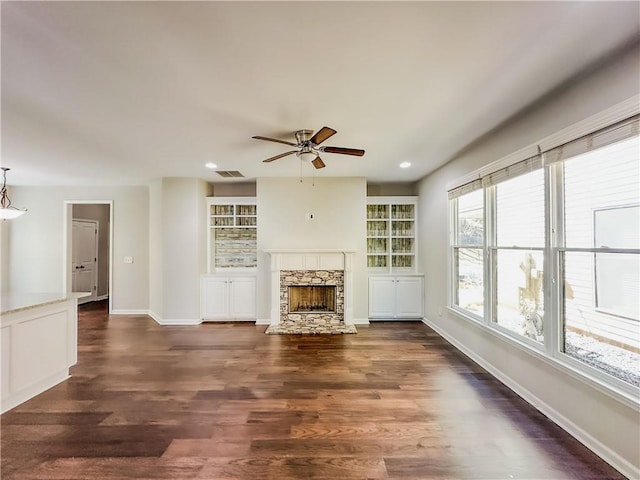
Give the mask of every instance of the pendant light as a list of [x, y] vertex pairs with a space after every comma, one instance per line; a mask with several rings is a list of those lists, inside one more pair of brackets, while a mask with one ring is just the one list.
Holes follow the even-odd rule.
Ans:
[[3, 176], [3, 180], [2, 187], [0, 191], [0, 219], [6, 220], [16, 218], [20, 216], [27, 211], [26, 209], [22, 210], [12, 206], [11, 201], [8, 196], [7, 192], [6, 181], [6, 172], [11, 169], [5, 167], [0, 167], [2, 171]]

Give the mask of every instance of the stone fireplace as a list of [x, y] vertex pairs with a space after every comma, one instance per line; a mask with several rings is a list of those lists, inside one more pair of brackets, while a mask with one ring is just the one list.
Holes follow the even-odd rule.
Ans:
[[341, 251], [267, 251], [271, 256], [272, 290], [271, 323], [266, 333], [314, 334], [319, 333], [356, 333], [352, 318], [352, 278], [351, 259], [353, 252]]

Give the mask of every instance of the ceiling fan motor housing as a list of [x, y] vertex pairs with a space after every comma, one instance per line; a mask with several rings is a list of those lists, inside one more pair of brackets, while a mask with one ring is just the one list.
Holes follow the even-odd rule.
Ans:
[[298, 145], [301, 145], [308, 141], [312, 136], [313, 134], [313, 130], [300, 130], [295, 132], [295, 137], [298, 143]]

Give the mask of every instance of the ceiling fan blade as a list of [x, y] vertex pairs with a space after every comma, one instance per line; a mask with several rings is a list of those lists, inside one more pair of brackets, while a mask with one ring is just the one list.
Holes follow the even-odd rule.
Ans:
[[263, 162], [271, 162], [278, 159], [292, 154], [297, 153], [297, 150], [293, 150], [293, 151], [286, 152], [263, 160]]
[[325, 167], [326, 166], [322, 160], [318, 155], [312, 162], [313, 166], [317, 169], [320, 169]]
[[348, 155], [363, 156], [365, 152], [365, 150], [340, 147], [336, 147], [326, 146], [319, 149], [324, 152], [331, 153], [335, 153]]
[[297, 146], [297, 144], [291, 142], [278, 139], [268, 138], [270, 137], [258, 136], [254, 136], [251, 138], [256, 139], [258, 139], [268, 141], [280, 143], [292, 146]]
[[323, 142], [332, 136], [337, 133], [337, 131], [328, 127], [324, 126], [310, 138], [310, 142], [317, 145]]

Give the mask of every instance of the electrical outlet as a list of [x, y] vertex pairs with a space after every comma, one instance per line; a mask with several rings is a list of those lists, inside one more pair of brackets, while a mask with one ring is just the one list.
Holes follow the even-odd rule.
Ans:
[[312, 213], [305, 213], [305, 220], [309, 221], [314, 219], [314, 214]]

